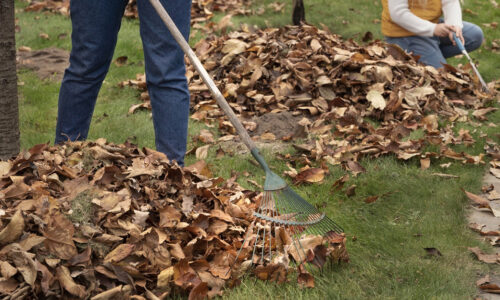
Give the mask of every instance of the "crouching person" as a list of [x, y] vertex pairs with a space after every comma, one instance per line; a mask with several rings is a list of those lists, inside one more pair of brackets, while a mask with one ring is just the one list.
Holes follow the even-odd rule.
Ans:
[[453, 39], [453, 32], [458, 36], [468, 53], [480, 47], [484, 38], [483, 32], [479, 26], [462, 20], [461, 6], [459, 0], [382, 0], [383, 9], [382, 16], [382, 32], [388, 43], [396, 44], [408, 52], [420, 56], [421, 63], [439, 68], [446, 62], [446, 58], [461, 54]]

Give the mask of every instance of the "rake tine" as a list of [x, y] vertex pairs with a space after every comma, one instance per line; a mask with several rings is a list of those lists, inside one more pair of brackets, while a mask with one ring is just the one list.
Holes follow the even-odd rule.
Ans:
[[[306, 231], [308, 230], [304, 230], [301, 235], [296, 236], [297, 242], [300, 246], [301, 249], [304, 256], [304, 262], [306, 262], [307, 258], [307, 254], [304, 249], [301, 242], [300, 241], [300, 236], [305, 235], [304, 233], [308, 232]], [[304, 208], [302, 204], [298, 209], [297, 206], [298, 204], [293, 201], [290, 201], [292, 205], [295, 210], [299, 209], [303, 207], [305, 210], [305, 206]], [[313, 221], [311, 215], [312, 214], [308, 214], [306, 218], [306, 221]], [[319, 265], [319, 262], [316, 257], [315, 255], [314, 258]], [[314, 233], [314, 225], [310, 227]], [[300, 211], [302, 210], [297, 210]]]
[[259, 263], [263, 264], [264, 260], [265, 245], [266, 229], [265, 224], [264, 227], [263, 232], [262, 245], [261, 258], [261, 262]]
[[248, 239], [251, 235], [252, 234], [253, 228], [255, 225], [255, 220], [253, 220], [251, 224], [249, 226], [252, 230], [249, 230], [246, 234], [242, 244], [239, 250], [238, 251], [236, 256], [230, 269], [226, 272], [225, 277], [232, 270], [236, 263]]
[[[254, 246], [251, 259], [252, 261], [252, 266], [254, 263], [254, 259], [253, 259], [255, 254], [259, 238], [260, 235], [259, 235], [261, 228], [259, 227], [257, 231], [256, 239], [254, 243]], [[260, 224], [259, 222], [258, 224]]]

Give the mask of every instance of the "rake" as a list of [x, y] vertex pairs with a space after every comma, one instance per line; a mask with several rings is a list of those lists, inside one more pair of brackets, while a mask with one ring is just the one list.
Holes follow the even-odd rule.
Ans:
[[[308, 253], [303, 245], [302, 237], [309, 235], [323, 236], [327, 241], [343, 231], [341, 227], [292, 190], [283, 179], [271, 171], [255, 144], [207, 72], [162, 5], [159, 0], [149, 0], [176, 41], [180, 46], [204, 81], [219, 106], [227, 116], [245, 145], [247, 146], [253, 156], [264, 170], [266, 175], [263, 196], [258, 207], [253, 213], [254, 219], [248, 229], [235, 261], [239, 258], [242, 251], [253, 244], [252, 259], [252, 264], [262, 264], [273, 260], [273, 250], [277, 251], [277, 242], [284, 230], [292, 240], [289, 244], [290, 250], [295, 254], [294, 259], [300, 264], [306, 261]], [[253, 234], [253, 229], [257, 229], [257, 234]]]
[[484, 80], [480, 74], [476, 66], [466, 50], [460, 39], [459, 39], [455, 33], [453, 33], [453, 38], [457, 46], [462, 53], [462, 54], [466, 56], [469, 61], [472, 68], [479, 80], [483, 91], [489, 93], [489, 90]]

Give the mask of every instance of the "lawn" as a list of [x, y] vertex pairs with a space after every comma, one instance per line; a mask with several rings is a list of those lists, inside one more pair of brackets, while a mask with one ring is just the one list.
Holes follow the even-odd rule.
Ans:
[[[337, 166], [330, 166], [330, 173], [321, 184], [305, 185], [293, 188], [314, 204], [326, 203], [324, 211], [345, 229], [348, 240], [347, 246], [351, 259], [350, 264], [329, 267], [316, 275], [316, 287], [312, 289], [300, 289], [293, 280], [289, 284], [277, 285], [248, 278], [237, 288], [226, 293], [225, 298], [233, 299], [469, 299], [478, 293], [474, 284], [480, 274], [499, 269], [478, 262], [466, 248], [477, 246], [488, 249], [467, 227], [466, 215], [469, 204], [460, 188], [479, 194], [486, 165], [466, 165], [446, 159], [434, 162], [428, 170], [421, 170], [418, 159], [402, 162], [391, 156], [374, 159], [367, 158], [360, 162], [368, 171], [352, 178], [345, 185], [357, 185], [356, 195], [351, 198], [340, 192], [331, 192], [331, 185], [347, 172]], [[138, 102], [138, 91], [118, 87], [118, 83], [143, 72], [143, 58], [137, 20], [124, 19], [114, 57], [128, 56], [128, 63], [124, 66], [112, 65], [100, 92], [88, 139], [104, 138], [115, 143], [122, 143], [127, 139], [141, 146], [154, 148], [154, 138], [150, 113], [145, 111], [128, 115], [129, 106]], [[36, 144], [53, 141], [57, 111], [59, 82], [39, 79], [32, 71], [21, 69], [19, 73], [19, 89], [21, 145], [24, 150]], [[379, 22], [381, 9], [380, 1], [345, 1], [305, 0], [307, 21], [317, 26], [324, 26], [348, 39], [352, 38], [359, 41], [366, 31], [372, 32], [375, 38], [382, 39]], [[25, 2], [16, 0], [18, 24], [17, 46], [30, 46], [33, 50], [56, 46], [69, 51], [71, 26], [68, 17], [47, 13], [24, 12]], [[500, 54], [490, 50], [493, 41], [500, 39], [500, 31], [489, 24], [500, 17], [500, 9], [494, 9], [490, 0], [469, 0], [463, 5], [464, 19], [482, 25], [487, 40], [481, 49], [471, 54], [486, 81], [500, 79]], [[214, 149], [206, 159], [216, 175], [229, 178], [232, 172], [249, 172], [251, 177], [262, 184], [263, 172], [251, 162], [251, 155], [217, 157]], [[291, 23], [291, 1], [287, 1], [283, 12], [276, 12], [267, 6], [275, 1], [255, 0], [254, 9], [266, 8], [262, 15], [233, 17], [234, 27], [241, 23], [261, 26], [283, 26]], [[487, 137], [498, 143], [500, 139], [496, 129], [482, 124], [477, 128], [463, 123], [463, 127], [470, 128], [476, 143], [472, 146], [455, 147], [455, 151], [463, 151], [475, 155], [482, 153]], [[287, 168], [274, 151], [264, 151], [266, 159], [276, 173], [280, 174]], [[193, 137], [206, 126], [190, 120], [189, 149], [194, 145]], [[427, 257], [424, 248], [437, 248], [443, 255], [438, 257]], [[500, 112], [488, 115], [489, 122], [500, 124]], [[373, 203], [367, 204], [362, 200], [372, 195], [384, 195]], [[452, 180], [430, 175], [444, 172], [456, 175]], [[465, 58], [456, 58], [451, 61], [455, 65], [467, 62]], [[241, 177], [240, 183], [249, 188], [256, 188]], [[196, 162], [195, 155], [186, 157], [186, 164]], [[203, 35], [199, 32], [194, 32], [192, 44]], [[450, 162], [451, 166], [444, 171], [438, 164]], [[283, 147], [282, 153], [294, 152], [292, 147]], [[40, 33], [48, 33], [49, 39], [40, 38]]]

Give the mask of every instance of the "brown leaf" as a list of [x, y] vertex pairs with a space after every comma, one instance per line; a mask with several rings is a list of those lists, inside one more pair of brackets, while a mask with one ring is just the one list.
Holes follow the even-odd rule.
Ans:
[[201, 282], [193, 288], [190, 293], [188, 299], [191, 300], [201, 300], [206, 298], [207, 296], [208, 290], [208, 286], [206, 282]]
[[176, 243], [174, 244], [169, 244], [170, 250], [171, 255], [176, 258], [180, 260], [185, 258], [186, 257], [180, 244]]
[[300, 265], [299, 268], [299, 274], [297, 278], [297, 280], [298, 284], [302, 287], [309, 288], [315, 288], [314, 277], [301, 266], [303, 265]]
[[91, 247], [89, 246], [83, 251], [77, 255], [71, 258], [68, 262], [68, 264], [73, 266], [81, 264], [87, 265], [86, 264], [90, 261], [91, 257]]
[[212, 220], [209, 227], [207, 231], [208, 233], [218, 235], [224, 232], [228, 229], [228, 224], [225, 222], [221, 220], [215, 219], [216, 220]]
[[352, 185], [348, 187], [345, 192], [346, 196], [351, 197], [355, 195], [355, 190], [357, 186], [356, 185]]
[[377, 199], [378, 201], [379, 196], [370, 196], [364, 199], [365, 204], [366, 203], [372, 203], [376, 201]]
[[126, 64], [128, 59], [128, 57], [126, 56], [119, 56], [121, 57], [117, 57], [114, 62], [116, 66], [120, 67]]
[[230, 264], [234, 261], [234, 256], [233, 256], [228, 252], [224, 251], [220, 251], [215, 255], [213, 259], [209, 264], [209, 270], [211, 274], [220, 278], [225, 279], [229, 279], [231, 275], [231, 268]]
[[218, 209], [215, 209], [210, 212], [210, 217], [212, 218], [216, 218], [223, 221], [231, 223], [234, 223], [234, 221], [232, 217], [228, 214]]
[[122, 299], [128, 299], [133, 288], [128, 285], [122, 286], [124, 285], [120, 285], [100, 293], [89, 299], [94, 300], [103, 300]]
[[0, 161], [0, 178], [4, 177], [8, 175], [12, 167], [12, 163], [8, 161]]
[[84, 286], [75, 283], [72, 277], [68, 268], [64, 266], [59, 266], [56, 270], [56, 276], [59, 282], [63, 288], [71, 294], [77, 297], [82, 298], [86, 297], [87, 294]]
[[181, 259], [174, 267], [174, 281], [176, 285], [181, 287], [185, 289], [196, 286], [202, 282], [196, 273], [189, 265], [187, 259]]
[[204, 145], [206, 146], [199, 147], [197, 148], [195, 153], [196, 159], [201, 160], [206, 159], [208, 155], [208, 150], [210, 147], [210, 145]]
[[24, 219], [22, 215], [21, 210], [17, 210], [6, 227], [3, 228], [0, 232], [0, 244], [7, 244], [17, 240], [20, 237], [23, 232], [25, 223], [24, 224]]
[[203, 143], [207, 144], [211, 144], [215, 142], [213, 134], [208, 130], [204, 129], [203, 128], [200, 132], [200, 134], [198, 137], [199, 140]]
[[430, 166], [431, 161], [430, 158], [421, 158], [420, 161], [421, 169], [424, 170], [428, 169]]
[[462, 190], [470, 200], [479, 205], [479, 207], [490, 208], [490, 206], [489, 201], [480, 196], [474, 194], [462, 189]]
[[175, 267], [171, 266], [165, 269], [160, 272], [157, 278], [157, 287], [164, 290], [168, 289], [173, 278], [174, 274], [174, 268]]
[[28, 192], [30, 191], [30, 187], [26, 184], [24, 182], [24, 176], [10, 176], [10, 180], [12, 180], [12, 184], [0, 192], [0, 199], [8, 199], [12, 198], [23, 199]]
[[499, 263], [499, 259], [497, 254], [486, 254], [481, 250], [477, 247], [472, 247], [474, 248], [469, 247], [468, 249], [473, 253], [474, 253], [478, 260], [490, 264], [495, 263]]
[[426, 130], [429, 131], [429, 132], [438, 130], [439, 126], [438, 122], [438, 118], [437, 115], [432, 114], [424, 117], [421, 122]]
[[14, 264], [19, 272], [22, 274], [24, 281], [28, 284], [33, 287], [35, 283], [37, 276], [37, 271], [36, 264], [28, 252], [23, 251], [18, 248], [19, 245], [13, 244], [16, 245], [10, 252], [9, 250], [8, 256]]
[[475, 223], [469, 223], [469, 228], [474, 231], [477, 232], [481, 232], [483, 227], [487, 226], [486, 225], [482, 225]]
[[367, 93], [366, 97], [369, 102], [370, 102], [372, 107], [376, 109], [383, 110], [384, 110], [386, 106], [386, 102], [384, 98], [380, 92], [376, 90], [371, 90]]
[[437, 257], [442, 256], [442, 254], [437, 248], [429, 247], [428, 248], [424, 248], [424, 249], [426, 252], [428, 256]]
[[355, 177], [358, 174], [367, 172], [366, 171], [366, 169], [359, 163], [351, 160], [347, 162], [347, 170], [351, 171]]
[[294, 179], [295, 184], [306, 183], [318, 183], [322, 181], [323, 181], [325, 173], [323, 169], [319, 168], [310, 168], [303, 171], [299, 172], [295, 178]]
[[108, 253], [104, 259], [104, 262], [113, 263], [119, 262], [129, 256], [133, 251], [136, 245], [132, 244], [120, 244], [110, 252]]
[[46, 229], [42, 231], [43, 234], [46, 239], [44, 243], [48, 250], [59, 258], [69, 260], [74, 256], [78, 254], [76, 247], [73, 241], [74, 228], [72, 222], [60, 213], [56, 213], [50, 217]]
[[285, 282], [287, 278], [286, 277], [287, 273], [285, 268], [283, 265], [279, 264], [269, 264], [265, 266], [259, 265], [255, 268], [254, 273], [256, 277], [262, 280], [268, 280], [274, 282], [272, 281], [279, 283], [284, 283]]
[[4, 295], [7, 295], [15, 291], [18, 287], [19, 286], [19, 282], [16, 280], [12, 278], [0, 278], [0, 293]]
[[344, 186], [347, 181], [348, 181], [350, 177], [349, 174], [347, 174], [338, 179], [332, 184], [331, 189], [332, 192], [335, 191], [341, 190]]
[[479, 287], [482, 291], [490, 293], [500, 294], [500, 287], [498, 284], [492, 283], [486, 283], [479, 286]]
[[37, 270], [38, 271], [42, 273], [42, 278], [40, 284], [45, 295], [48, 295], [51, 286], [54, 280], [54, 277], [47, 267], [38, 261], [36, 262]]
[[175, 227], [175, 225], [179, 222], [180, 222], [182, 215], [180, 211], [169, 205], [168, 205], [163, 208], [159, 210], [160, 217], [160, 221], [159, 226], [162, 227], [170, 228]]
[[18, 271], [18, 270], [11, 265], [6, 261], [1, 261], [0, 264], [0, 268], [2, 276], [7, 279], [15, 275]]

